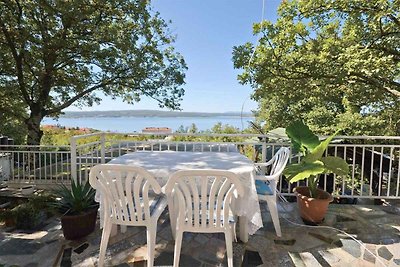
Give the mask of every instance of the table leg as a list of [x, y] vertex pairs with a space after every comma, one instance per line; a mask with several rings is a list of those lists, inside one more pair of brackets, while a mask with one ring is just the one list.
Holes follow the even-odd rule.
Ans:
[[248, 241], [248, 218], [245, 216], [239, 216], [239, 237], [242, 242], [247, 243]]

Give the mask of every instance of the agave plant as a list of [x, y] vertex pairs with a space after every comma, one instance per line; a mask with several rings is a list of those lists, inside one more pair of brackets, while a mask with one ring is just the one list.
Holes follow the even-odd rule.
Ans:
[[64, 215], [75, 215], [80, 214], [93, 208], [98, 205], [95, 201], [95, 191], [87, 181], [85, 184], [79, 182], [75, 183], [73, 180], [70, 188], [63, 184], [55, 191], [58, 197], [58, 200], [54, 202], [54, 206]]
[[291, 141], [294, 153], [301, 153], [302, 157], [299, 163], [291, 164], [286, 167], [284, 171], [284, 174], [291, 184], [292, 183], [297, 182], [301, 180], [308, 179], [308, 185], [310, 192], [310, 197], [316, 198], [318, 197], [317, 192], [319, 176], [321, 174], [326, 174], [333, 173], [340, 176], [347, 176], [349, 167], [346, 161], [342, 158], [330, 156], [323, 156], [329, 144], [336, 135], [338, 134], [339, 130], [333, 135], [322, 141], [301, 121], [295, 121], [286, 128], [286, 133]]

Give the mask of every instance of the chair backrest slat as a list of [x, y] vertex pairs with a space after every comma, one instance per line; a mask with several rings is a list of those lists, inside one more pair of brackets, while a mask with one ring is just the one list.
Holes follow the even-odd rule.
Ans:
[[[135, 211], [130, 214], [131, 218], [136, 221], [137, 219], [136, 214], [135, 207], [133, 199], [133, 194], [127, 194], [126, 197], [128, 208], [131, 211]], [[135, 173], [133, 172], [129, 172], [127, 175], [125, 182], [125, 192], [127, 192], [131, 191], [132, 183], [133, 182]]]
[[105, 216], [109, 216], [114, 223], [121, 223], [131, 225], [142, 225], [150, 219], [150, 203], [149, 194], [150, 189], [156, 194], [161, 194], [161, 188], [154, 178], [154, 176], [141, 167], [112, 164], [100, 164], [93, 167], [90, 172], [89, 179], [90, 183], [96, 190], [100, 190], [101, 198], [103, 202], [105, 212]]
[[244, 190], [239, 178], [235, 173], [222, 170], [187, 170], [183, 171], [179, 171], [171, 175], [168, 181], [165, 191], [168, 197], [175, 200], [170, 202], [175, 206], [170, 208], [178, 211], [178, 225], [184, 224], [186, 228], [193, 228], [202, 229], [211, 227], [218, 228], [222, 228], [229, 223], [229, 216], [232, 212], [232, 208], [231, 204], [233, 200], [233, 195], [239, 196], [243, 196]]
[[[216, 177], [212, 183], [210, 190], [210, 194], [209, 205], [213, 207], [217, 205], [216, 202], [216, 195], [219, 190], [220, 186], [222, 182], [222, 178], [220, 177]], [[212, 208], [210, 208], [209, 211], [210, 212], [209, 216], [214, 220], [214, 218], [219, 218], [216, 213], [216, 210]], [[218, 224], [218, 220], [216, 220], [217, 226], [220, 226], [220, 224]]]
[[202, 176], [200, 177], [201, 189], [201, 227], [205, 228], [207, 225], [207, 216], [208, 206], [207, 208], [208, 200], [208, 192], [207, 190], [208, 180], [206, 176]]
[[281, 147], [278, 151], [274, 156], [274, 161], [271, 168], [270, 173], [270, 175], [273, 175], [277, 173], [281, 173], [285, 167], [287, 162], [290, 155], [290, 149], [286, 147]]
[[143, 180], [143, 177], [139, 174], [137, 174], [137, 176], [133, 184], [133, 192], [135, 208], [135, 214], [137, 218], [135, 219], [139, 222], [142, 222], [143, 214], [143, 213], [140, 196], [140, 192]]
[[189, 182], [193, 197], [193, 208], [194, 206], [193, 215], [193, 223], [195, 227], [199, 227], [200, 217], [200, 200], [196, 183], [194, 179], [191, 179], [187, 182]]

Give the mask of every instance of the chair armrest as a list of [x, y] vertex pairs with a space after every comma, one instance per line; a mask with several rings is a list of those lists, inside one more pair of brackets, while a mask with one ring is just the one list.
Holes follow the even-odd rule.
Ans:
[[272, 159], [267, 162], [261, 163], [257, 162], [253, 164], [257, 167], [266, 167], [270, 165], [274, 162], [274, 159]]

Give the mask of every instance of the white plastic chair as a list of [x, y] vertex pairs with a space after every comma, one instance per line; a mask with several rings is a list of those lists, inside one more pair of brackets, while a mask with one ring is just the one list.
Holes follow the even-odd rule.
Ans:
[[270, 212], [276, 233], [278, 237], [282, 236], [279, 220], [277, 205], [276, 189], [279, 178], [283, 171], [288, 161], [290, 154], [290, 149], [285, 147], [281, 147], [278, 151], [272, 158], [272, 159], [265, 163], [255, 163], [255, 166], [259, 166], [263, 173], [262, 175], [256, 175], [255, 180], [257, 192], [259, 199], [267, 202], [268, 208]]
[[161, 193], [161, 188], [151, 173], [140, 167], [124, 165], [110, 164], [102, 164], [92, 167], [89, 176], [89, 181], [92, 187], [101, 192], [102, 209], [104, 213], [104, 222], [100, 249], [98, 266], [103, 266], [107, 246], [112, 226], [114, 224], [126, 226], [146, 226], [147, 232], [148, 259], [147, 264], [148, 267], [153, 266], [157, 225], [157, 221], [166, 206], [166, 198], [159, 198], [153, 209], [150, 205], [149, 194], [150, 186], [156, 195]]
[[220, 232], [224, 233], [226, 242], [228, 266], [233, 267], [233, 255], [232, 244], [235, 227], [235, 220], [233, 215], [233, 211], [235, 202], [238, 197], [243, 197], [244, 191], [243, 187], [237, 175], [231, 172], [222, 170], [210, 170], [185, 170], [176, 172], [170, 176], [165, 190], [168, 200], [172, 231], [175, 238], [174, 267], [179, 266], [179, 262], [183, 232], [213, 233]]

